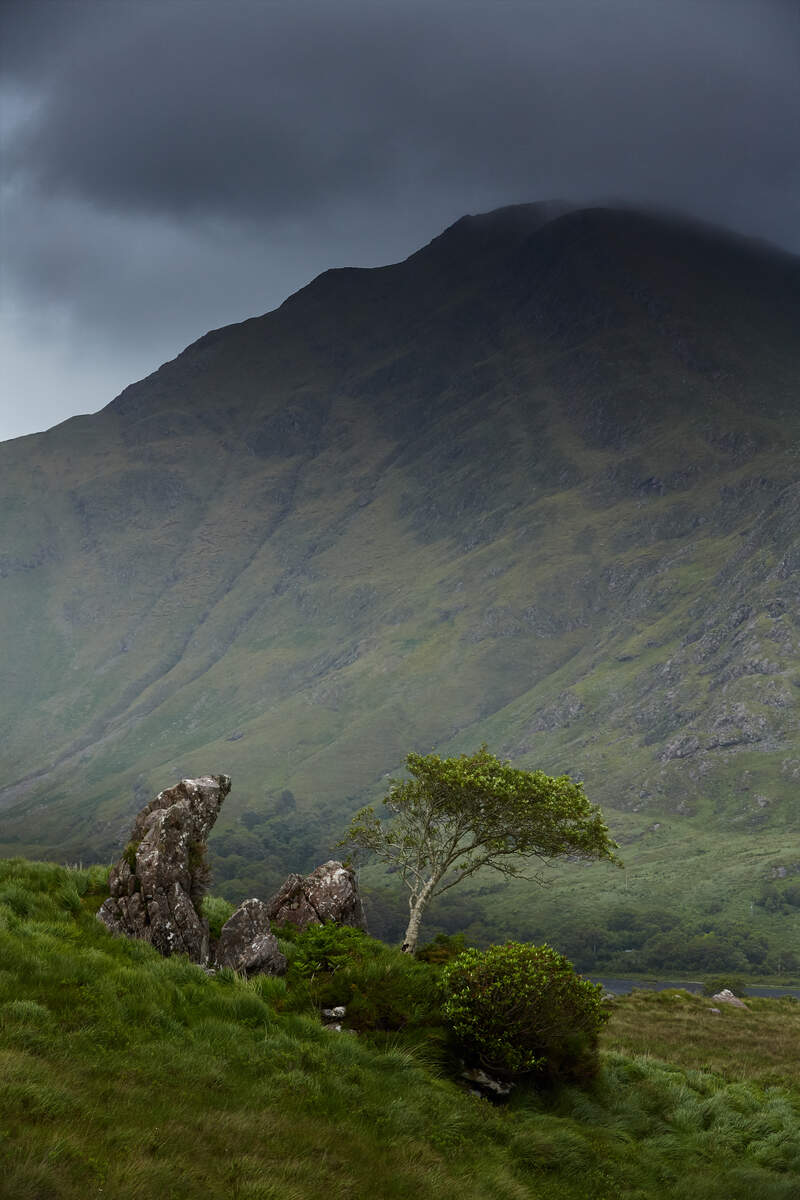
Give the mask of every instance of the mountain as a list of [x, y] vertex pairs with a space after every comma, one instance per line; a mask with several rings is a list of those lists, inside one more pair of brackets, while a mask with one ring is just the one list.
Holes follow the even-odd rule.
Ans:
[[[1, 776], [0, 853], [111, 858], [145, 798], [182, 775], [230, 772], [235, 785], [213, 846], [218, 881], [233, 896], [273, 887], [281, 871], [311, 867], [359, 803], [378, 797], [409, 749], [472, 750], [481, 742], [518, 763], [581, 776], [636, 861], [680, 864], [661, 890], [699, 879], [686, 846], [721, 852], [714, 873], [742, 860], [731, 911], [743, 912], [764, 879], [790, 877], [800, 858], [797, 832], [800, 539], [800, 261], [771, 248], [666, 215], [525, 205], [462, 219], [405, 262], [378, 269], [329, 270], [268, 315], [211, 332], [99, 412], [0, 446]], [[520, 927], [508, 896], [502, 902], [511, 929]]]

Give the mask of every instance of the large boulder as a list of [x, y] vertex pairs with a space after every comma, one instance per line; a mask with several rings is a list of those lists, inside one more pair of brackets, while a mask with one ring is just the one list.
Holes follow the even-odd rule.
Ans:
[[747, 1005], [730, 990], [726, 988], [710, 997], [718, 1003], [724, 1003], [734, 1007], [747, 1009]]
[[208, 882], [207, 839], [231, 786], [229, 776], [219, 775], [183, 780], [174, 787], [161, 792], [137, 815], [124, 856], [110, 874], [110, 898], [99, 908], [98, 917], [112, 933], [149, 941], [164, 955], [184, 953], [197, 963], [206, 964], [209, 956], [209, 931], [207, 921], [201, 916], [200, 907]]
[[285, 957], [279, 950], [277, 939], [270, 931], [270, 924], [265, 903], [255, 897], [244, 901], [236, 910], [222, 928], [220, 936], [215, 948], [215, 965], [220, 968], [227, 967], [247, 975], [262, 974], [281, 975], [285, 973], [287, 963]]
[[266, 913], [275, 924], [293, 924], [301, 929], [331, 921], [364, 929], [366, 925], [363, 908], [354, 873], [338, 861], [331, 859], [306, 876], [291, 874], [279, 891], [267, 902]]

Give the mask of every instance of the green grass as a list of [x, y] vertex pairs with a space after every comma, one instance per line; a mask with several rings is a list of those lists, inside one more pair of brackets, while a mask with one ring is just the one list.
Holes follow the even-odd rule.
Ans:
[[800, 1091], [800, 1002], [791, 998], [770, 999], [748, 998], [744, 1009], [690, 994], [683, 990], [667, 990], [658, 993], [639, 991], [611, 1002], [612, 1017], [602, 1037], [602, 1044], [609, 1050], [664, 1060], [688, 1070], [710, 1071], [732, 1082], [745, 1080], [766, 1087], [788, 1085]]
[[[783, 1034], [782, 1053], [800, 1060], [800, 1032], [791, 1010], [753, 1001], [741, 1028], [732, 1012], [707, 1025], [690, 1001], [635, 997], [615, 1002], [601, 1073], [591, 1090], [564, 1089], [542, 1095], [521, 1086], [505, 1108], [467, 1094], [450, 1078], [441, 1057], [394, 1036], [328, 1034], [312, 1010], [292, 1012], [292, 978], [243, 981], [228, 971], [211, 979], [184, 959], [162, 959], [146, 944], [111, 938], [92, 915], [105, 887], [104, 870], [78, 871], [14, 860], [0, 862], [0, 1193], [9, 1200], [75, 1200], [119, 1194], [137, 1200], [236, 1197], [240, 1200], [352, 1200], [369, 1194], [395, 1200], [421, 1196], [510, 1200], [714, 1200], [722, 1194], [735, 1200], [792, 1200], [800, 1173], [800, 1092], [794, 1071], [770, 1073], [752, 1059], [751, 1040]], [[688, 1063], [680, 1040], [696, 1038], [700, 1062]], [[364, 962], [364, 981], [382, 953], [378, 947]], [[684, 1026], [674, 1029], [672, 1004], [683, 1013]]]

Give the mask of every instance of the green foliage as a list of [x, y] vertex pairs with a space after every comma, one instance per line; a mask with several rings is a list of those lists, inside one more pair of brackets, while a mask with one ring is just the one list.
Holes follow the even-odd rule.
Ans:
[[703, 995], [712, 996], [726, 989], [731, 991], [735, 996], [740, 997], [745, 996], [747, 986], [745, 981], [736, 975], [721, 974], [708, 977], [703, 981]]
[[208, 921], [210, 934], [213, 939], [218, 939], [223, 926], [228, 920], [235, 910], [235, 905], [219, 896], [205, 895], [202, 900], [201, 913]]
[[[379, 1013], [360, 1037], [324, 1032], [316, 1012], [292, 1011], [309, 1001], [309, 977], [240, 979], [233, 971], [210, 977], [181, 957], [162, 959], [149, 944], [109, 936], [93, 915], [105, 868], [77, 872], [50, 864], [0, 860], [0, 889], [16, 906], [0, 905], [0, 1196], [14, 1200], [75, 1200], [108, 1195], [204, 1200], [209, 1196], [238, 1196], [240, 1200], [329, 1200], [334, 1196], [378, 1195], [387, 1200], [433, 1195], [442, 1200], [513, 1200], [543, 1195], [559, 1200], [705, 1200], [723, 1194], [731, 1200], [794, 1200], [800, 1161], [800, 1005], [764, 1000], [713, 1017], [701, 998], [661, 999], [641, 993], [615, 1001], [600, 1072], [589, 1086], [545, 1090], [519, 1086], [503, 1110], [470, 1095], [442, 1071], [441, 1029], [420, 1015], [438, 969], [367, 938], [329, 930], [308, 939], [295, 931], [286, 946], [296, 954], [328, 964], [311, 983], [357, 982], [366, 1002], [408, 1014], [417, 996], [419, 1021], [383, 1032]], [[109, 1119], [109, 1079], [126, 1081], [113, 1091], [113, 1120]], [[696, 1070], [696, 1061], [712, 1064], [716, 1075]], [[618, 1042], [637, 1038], [635, 1045], [620, 1054]], [[771, 1055], [771, 1075], [763, 1075], [763, 1060]]]
[[608, 1016], [601, 999], [603, 988], [579, 977], [567, 959], [547, 945], [537, 946], [510, 942], [503, 946], [494, 946], [485, 951], [466, 950], [442, 972], [443, 1015], [468, 1056], [490, 1069], [512, 1077], [532, 1073], [547, 1080], [588, 1079], [597, 1070], [597, 1045], [599, 1033]]
[[465, 938], [462, 933], [452, 934], [438, 933], [432, 941], [418, 948], [415, 953], [415, 957], [420, 961], [439, 965], [443, 965], [451, 961], [465, 950]]
[[392, 950], [378, 957], [348, 964], [325, 984], [320, 981], [318, 996], [324, 1006], [345, 1004], [347, 1008], [346, 1025], [360, 1032], [377, 1031], [413, 1031], [421, 1027], [432, 1028], [441, 1024], [435, 975], [431, 969], [397, 950]]
[[791, 878], [764, 881], [754, 902], [766, 911], [772, 913], [789, 916], [796, 916], [800, 906], [800, 881]]
[[298, 931], [296, 926], [288, 925], [275, 929], [279, 936], [291, 939], [294, 945], [291, 967], [294, 977], [308, 979], [320, 973], [332, 973], [349, 962], [363, 959], [381, 952], [381, 944], [359, 929], [333, 922], [318, 925], [313, 925], [302, 931]]
[[605, 973], [637, 971], [657, 972], [660, 976], [669, 971], [688, 972], [693, 979], [699, 974], [726, 972], [734, 974], [769, 970], [770, 947], [766, 938], [750, 922], [734, 921], [717, 914], [697, 916], [674, 909], [642, 907], [637, 910], [625, 905], [595, 912], [593, 919], [585, 924], [577, 922], [572, 914], [555, 914], [549, 925], [551, 941], [583, 970], [593, 970]]
[[554, 778], [539, 770], [531, 772], [515, 768], [490, 753], [485, 745], [473, 754], [443, 759], [438, 754], [408, 754], [406, 761], [411, 779], [392, 782], [384, 803], [394, 818], [384, 826], [368, 805], [357, 813], [340, 844], [367, 851], [398, 870], [408, 891], [411, 914], [403, 948], [414, 952], [422, 913], [430, 900], [487, 866], [512, 877], [523, 874], [523, 860], [563, 857], [615, 860], [616, 843], [611, 839], [599, 809], [588, 801], [581, 784], [564, 775]]
[[439, 1024], [437, 978], [434, 968], [421, 963], [354, 928], [328, 923], [294, 934], [286, 981], [293, 998], [288, 1002], [295, 1007], [316, 1009], [346, 1005], [346, 1026], [360, 1032], [395, 1031]]
[[135, 871], [136, 867], [136, 857], [140, 842], [135, 840], [127, 843], [124, 849], [121, 857], [127, 864], [131, 871]]
[[516, 875], [522, 870], [512, 859], [522, 856], [553, 857], [565, 855], [589, 859], [604, 858], [615, 861], [616, 844], [611, 839], [598, 807], [589, 803], [581, 784], [564, 775], [554, 778], [539, 770], [531, 772], [515, 768], [490, 753], [485, 745], [473, 754], [444, 759], [436, 754], [408, 754], [406, 761], [411, 780], [393, 781], [384, 803], [397, 818], [394, 826], [384, 830], [369, 807], [359, 811], [341, 844], [351, 843], [400, 862], [404, 868], [409, 861], [409, 850], [428, 866], [454, 867], [460, 879], [487, 864]]

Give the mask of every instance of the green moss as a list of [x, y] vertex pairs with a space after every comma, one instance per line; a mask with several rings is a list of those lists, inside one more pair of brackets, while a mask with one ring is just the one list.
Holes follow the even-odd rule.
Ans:
[[127, 864], [132, 872], [136, 872], [136, 857], [140, 843], [140, 841], [131, 841], [126, 844], [121, 857]]

